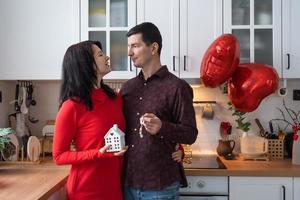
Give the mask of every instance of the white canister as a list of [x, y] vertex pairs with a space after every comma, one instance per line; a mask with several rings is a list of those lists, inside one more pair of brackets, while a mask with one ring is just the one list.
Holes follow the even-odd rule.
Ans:
[[[300, 165], [300, 140], [299, 137], [296, 141], [294, 138], [293, 142], [292, 157], [292, 164], [296, 165]], [[298, 133], [299, 135], [299, 132]]]

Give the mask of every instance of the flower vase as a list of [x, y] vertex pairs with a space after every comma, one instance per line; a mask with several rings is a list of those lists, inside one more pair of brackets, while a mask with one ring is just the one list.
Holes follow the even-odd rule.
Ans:
[[296, 165], [300, 165], [300, 139], [299, 139], [297, 134], [299, 134], [299, 130], [298, 133], [293, 136], [297, 135], [297, 137], [294, 137], [293, 143], [292, 156], [292, 164]]

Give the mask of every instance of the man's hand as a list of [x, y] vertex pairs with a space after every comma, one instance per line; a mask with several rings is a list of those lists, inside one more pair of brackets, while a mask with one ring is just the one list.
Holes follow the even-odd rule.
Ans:
[[152, 113], [146, 113], [142, 116], [143, 122], [143, 124], [147, 132], [148, 132], [152, 135], [154, 135], [158, 133], [162, 125], [162, 123], [160, 119], [155, 115]]

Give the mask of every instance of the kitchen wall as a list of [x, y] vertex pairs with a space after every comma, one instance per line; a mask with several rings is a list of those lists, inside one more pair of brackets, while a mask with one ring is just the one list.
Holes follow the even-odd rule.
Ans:
[[[208, 119], [202, 118], [203, 104], [195, 105], [197, 123], [197, 127], [199, 132], [196, 142], [191, 146], [194, 153], [215, 153], [218, 142], [220, 138], [219, 129], [219, 125], [221, 121], [230, 121], [235, 128], [235, 123], [230, 111], [227, 108], [228, 97], [222, 93], [219, 88], [206, 88], [201, 85], [199, 86], [193, 87], [195, 96], [194, 100], [205, 100], [216, 101], [217, 103], [212, 105], [214, 112], [214, 119]], [[46, 123], [47, 120], [55, 119], [58, 109], [58, 102], [60, 81], [34, 81], [34, 91], [33, 96], [37, 102], [36, 106], [31, 106], [30, 108], [31, 116], [39, 119], [39, 122], [35, 124], [29, 123], [30, 128], [33, 135], [40, 136], [42, 128]], [[271, 95], [263, 100], [257, 109], [253, 112], [247, 114], [247, 118], [251, 120], [251, 132], [258, 133], [258, 128], [253, 119], [258, 117], [261, 121], [263, 126], [268, 130], [268, 120], [281, 117], [280, 112], [276, 109], [277, 107], [282, 108], [282, 97], [278, 96], [277, 93]], [[2, 92], [2, 103], [0, 103], [0, 127], [8, 127], [7, 115], [14, 112], [13, 106], [8, 103], [14, 99], [15, 87], [15, 81], [0, 81], [0, 89]], [[289, 107], [297, 111], [300, 110], [300, 101], [292, 101], [292, 89], [299, 89], [300, 79], [289, 79], [287, 83], [288, 92], [286, 98], [285, 96], [286, 103]], [[233, 127], [231, 138], [238, 142], [241, 133]], [[109, 83], [115, 88], [120, 88], [120, 83]], [[235, 151], [239, 152], [239, 145], [236, 146]], [[277, 132], [277, 124], [273, 127]]]

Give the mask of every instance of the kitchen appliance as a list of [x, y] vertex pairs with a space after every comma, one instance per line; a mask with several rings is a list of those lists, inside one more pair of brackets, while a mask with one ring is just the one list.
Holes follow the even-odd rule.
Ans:
[[180, 188], [179, 193], [180, 193], [179, 198], [181, 200], [228, 200], [229, 191], [228, 190], [228, 177], [216, 176], [187, 176], [188, 186], [189, 187], [184, 188]]
[[[187, 176], [188, 187], [184, 188], [180, 188], [179, 192], [180, 194], [179, 199], [182, 200], [228, 200], [228, 177], [216, 176]], [[217, 155], [193, 155], [190, 163], [188, 164], [185, 163], [184, 166], [185, 169], [226, 169], [226, 166], [222, 162]]]
[[267, 154], [268, 150], [268, 140], [262, 137], [257, 136], [253, 134], [249, 134], [245, 132], [244, 132], [242, 137], [241, 138], [241, 153], [245, 158], [249, 158], [262, 156]]
[[189, 163], [184, 163], [184, 168], [187, 169], [226, 169], [225, 165], [222, 162], [218, 156], [214, 154], [202, 154], [200, 155], [193, 155]]

